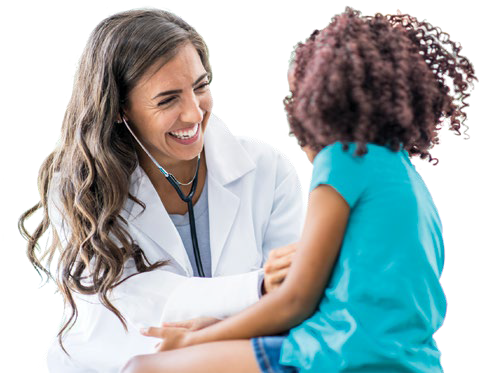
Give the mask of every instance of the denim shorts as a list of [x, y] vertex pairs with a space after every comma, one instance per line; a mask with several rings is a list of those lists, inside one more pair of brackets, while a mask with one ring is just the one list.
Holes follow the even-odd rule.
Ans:
[[297, 368], [292, 366], [288, 366], [280, 364], [280, 355], [283, 342], [287, 335], [288, 334], [283, 335], [269, 336], [252, 338], [251, 341], [256, 359], [260, 368], [263, 373], [296, 373], [300, 371]]

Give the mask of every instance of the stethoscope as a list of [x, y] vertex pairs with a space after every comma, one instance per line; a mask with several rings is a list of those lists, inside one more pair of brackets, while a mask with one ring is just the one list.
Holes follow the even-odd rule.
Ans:
[[[198, 271], [201, 277], [205, 277], [202, 264], [196, 231], [196, 227], [194, 214], [193, 201], [192, 199], [195, 193], [198, 181], [200, 162], [200, 152], [198, 155], [196, 170], [194, 178], [189, 182], [185, 184], [181, 183], [171, 174], [166, 171], [154, 158], [141, 142], [129, 126], [126, 120], [122, 116], [122, 121], [125, 125], [131, 134], [144, 151], [169, 182], [173, 186], [181, 200], [187, 203], [188, 209], [191, 238], [193, 245], [195, 259]], [[191, 189], [188, 195], [185, 195], [180, 188], [180, 185], [188, 185], [192, 183]]]

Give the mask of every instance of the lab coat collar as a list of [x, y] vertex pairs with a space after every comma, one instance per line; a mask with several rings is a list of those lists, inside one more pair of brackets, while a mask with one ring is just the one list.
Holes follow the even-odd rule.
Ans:
[[[232, 192], [230, 184], [255, 169], [256, 165], [241, 144], [229, 131], [225, 124], [212, 113], [205, 135], [205, 153], [208, 172], [208, 181], [209, 219], [212, 274], [216, 273], [218, 262], [236, 217], [240, 203], [240, 197]], [[187, 275], [193, 275], [191, 264], [178, 232], [171, 220], [151, 182], [142, 168], [138, 166], [131, 176], [130, 187], [130, 192], [147, 206], [144, 210], [140, 205], [129, 200], [127, 206], [124, 217], [157, 244], [184, 269]], [[145, 253], [150, 261], [164, 260], [165, 256], [160, 253]]]
[[241, 144], [233, 134], [231, 134], [227, 127], [219, 118], [212, 114], [207, 129], [205, 136], [205, 153], [208, 166], [208, 172], [220, 185], [225, 185], [241, 177], [256, 168], [255, 164]]

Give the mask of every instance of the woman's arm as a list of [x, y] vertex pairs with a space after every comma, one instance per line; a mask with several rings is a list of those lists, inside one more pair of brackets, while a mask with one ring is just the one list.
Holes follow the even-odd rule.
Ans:
[[180, 275], [164, 270], [155, 270], [129, 278], [113, 290], [113, 303], [124, 315], [128, 323], [136, 328], [168, 322], [176, 322], [203, 316], [207, 316], [222, 319], [230, 316], [257, 302], [259, 298], [257, 285], [258, 281], [259, 271], [254, 271], [241, 274], [209, 278], [191, 277]]
[[236, 339], [243, 339], [266, 335], [271, 335], [283, 332], [300, 323], [314, 312], [322, 295], [330, 276], [341, 245], [350, 210], [345, 200], [332, 187], [321, 185], [312, 191], [304, 229], [296, 254], [288, 275], [283, 284], [274, 292], [263, 297], [261, 301], [238, 314], [223, 321], [201, 330], [193, 332], [172, 328], [149, 328], [143, 334], [164, 338], [160, 349], [170, 349], [214, 341]]

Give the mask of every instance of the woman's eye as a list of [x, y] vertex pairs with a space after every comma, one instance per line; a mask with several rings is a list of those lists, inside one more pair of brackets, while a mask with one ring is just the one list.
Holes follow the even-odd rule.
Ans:
[[177, 98], [175, 97], [170, 97], [166, 99], [160, 102], [159, 102], [158, 106], [161, 106], [166, 105], [172, 102]]
[[210, 83], [208, 82], [204, 82], [206, 83], [203, 83], [195, 89], [201, 91], [208, 87]]

